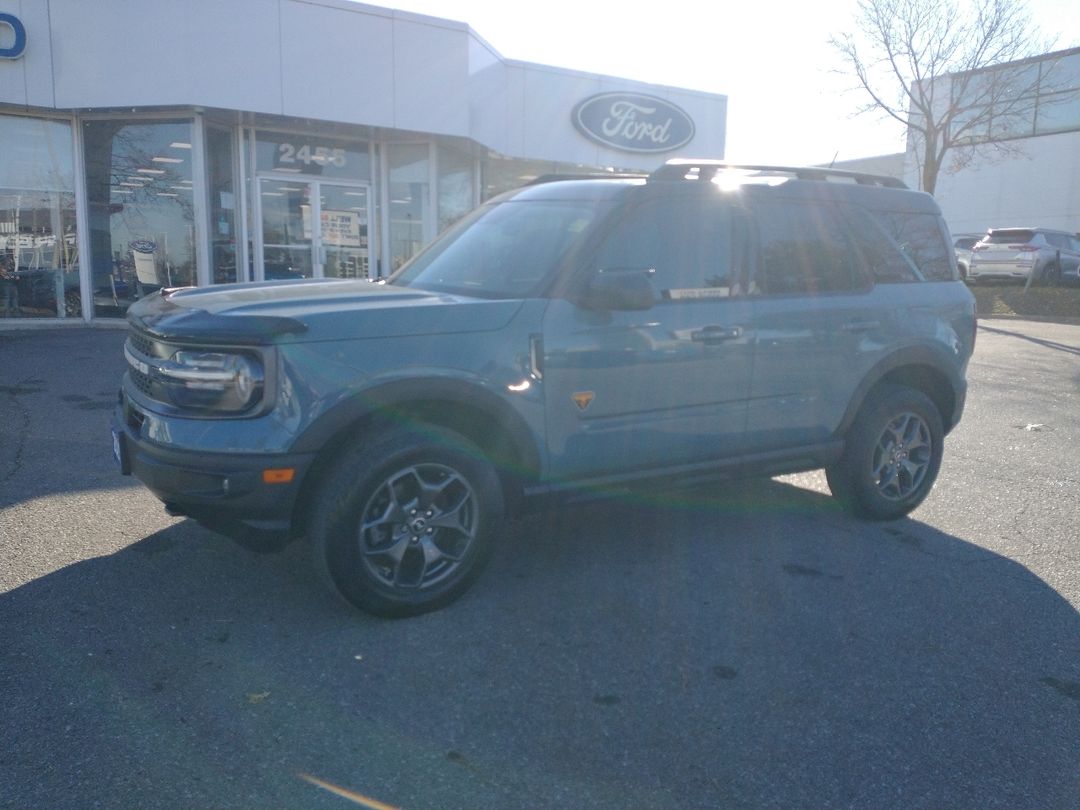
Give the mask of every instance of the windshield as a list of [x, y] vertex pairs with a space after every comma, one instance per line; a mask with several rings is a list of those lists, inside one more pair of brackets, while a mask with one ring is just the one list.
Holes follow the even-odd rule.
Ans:
[[389, 280], [393, 284], [486, 298], [508, 298], [527, 297], [554, 274], [572, 252], [580, 246], [589, 227], [608, 208], [605, 203], [594, 201], [515, 201], [511, 200], [479, 209], [445, 234]]

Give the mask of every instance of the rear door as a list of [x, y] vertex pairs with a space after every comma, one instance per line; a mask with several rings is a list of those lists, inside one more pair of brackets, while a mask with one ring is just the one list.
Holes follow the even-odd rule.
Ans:
[[919, 332], [935, 333], [938, 321], [926, 282], [955, 282], [952, 256], [938, 216], [929, 213], [878, 211], [870, 213], [855, 207], [821, 202], [772, 200], [756, 204], [753, 213], [760, 235], [760, 256], [751, 287], [756, 344], [746, 439], [758, 449], [816, 444], [833, 438], [860, 383], [877, 363], [899, 347], [916, 344]]
[[549, 303], [543, 326], [543, 371], [551, 474], [561, 478], [611, 474], [705, 462], [739, 452], [744, 446], [753, 334], [749, 328], [750, 305], [738, 285], [746, 255], [745, 215], [717, 193], [693, 193], [644, 199], [627, 211], [582, 268], [585, 278], [600, 271], [649, 274], [654, 288], [654, 305], [645, 311], [598, 311], [558, 298]]
[[879, 347], [891, 344], [887, 334], [895, 327], [881, 312], [840, 209], [825, 202], [773, 199], [755, 202], [753, 212], [760, 239], [760, 253], [751, 288], [753, 307], [753, 330], [756, 338], [755, 365], [750, 392], [748, 439], [758, 449], [765, 450], [816, 444], [832, 437], [860, 380], [877, 360]]

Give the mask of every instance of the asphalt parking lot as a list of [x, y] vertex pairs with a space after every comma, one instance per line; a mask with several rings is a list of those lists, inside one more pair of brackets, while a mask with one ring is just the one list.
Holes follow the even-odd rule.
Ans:
[[386, 622], [355, 613], [320, 588], [300, 548], [256, 556], [186, 520], [167, 517], [156, 499], [114, 470], [107, 424], [122, 366], [122, 331], [97, 329], [0, 332], [0, 808], [323, 808], [387, 805], [405, 810], [465, 808], [1080, 808], [1080, 326], [988, 319], [980, 327], [965, 421], [948, 439], [941, 477], [931, 497], [909, 520], [861, 524], [837, 510], [820, 473], [569, 505], [517, 523], [477, 587], [449, 609], [416, 619]]

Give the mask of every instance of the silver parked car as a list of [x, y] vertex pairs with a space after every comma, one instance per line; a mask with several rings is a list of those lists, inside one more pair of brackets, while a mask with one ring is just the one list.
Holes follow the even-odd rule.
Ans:
[[953, 245], [957, 263], [961, 278], [966, 279], [968, 275], [972, 250], [975, 244], [979, 242], [983, 235], [982, 233], [976, 234], [966, 233], [968, 234], [953, 234]]
[[1080, 235], [1051, 229], [1033, 228], [992, 228], [973, 248], [968, 270], [968, 280], [974, 282], [985, 279], [1009, 279], [1025, 281], [1030, 277], [1033, 282], [1050, 284], [1077, 283], [1080, 270]]

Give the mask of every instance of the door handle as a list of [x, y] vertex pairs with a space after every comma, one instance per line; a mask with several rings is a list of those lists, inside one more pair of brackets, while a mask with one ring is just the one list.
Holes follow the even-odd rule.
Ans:
[[881, 327], [881, 322], [876, 320], [854, 320], [846, 323], [841, 327], [842, 331], [853, 333], [872, 331]]
[[724, 327], [716, 325], [710, 325], [691, 332], [691, 340], [709, 345], [713, 345], [722, 343], [726, 341], [739, 338], [742, 334], [743, 330], [739, 327]]

